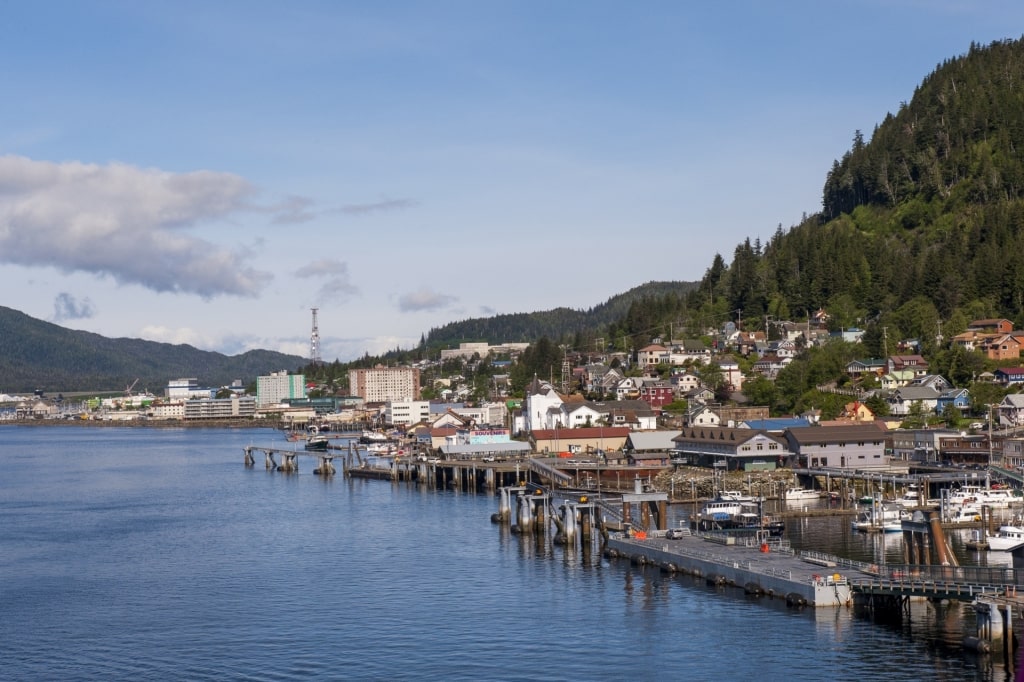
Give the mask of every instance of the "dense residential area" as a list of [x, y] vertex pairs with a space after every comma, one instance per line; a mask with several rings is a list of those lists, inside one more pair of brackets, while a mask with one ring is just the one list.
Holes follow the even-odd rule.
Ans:
[[[446, 452], [452, 446], [515, 441], [528, 445], [519, 453], [580, 458], [596, 463], [656, 466], [683, 465], [757, 472], [776, 468], [886, 470], [913, 462], [941, 467], [984, 467], [994, 462], [1015, 470], [1024, 465], [1024, 439], [1015, 438], [1015, 430], [1024, 424], [1024, 367], [1017, 366], [1024, 335], [1005, 319], [977, 319], [949, 341], [949, 348], [970, 356], [979, 370], [967, 386], [957, 386], [929, 362], [913, 339], [893, 342], [895, 353], [881, 358], [854, 355], [862, 348], [859, 328], [828, 331], [829, 314], [821, 308], [802, 323], [777, 323], [771, 339], [762, 331], [747, 332], [730, 322], [697, 338], [665, 340], [658, 338], [632, 352], [582, 352], [561, 348], [561, 363], [550, 363], [545, 378], [535, 371], [524, 388], [516, 390], [514, 378], [540, 345], [467, 343], [443, 352], [440, 359], [407, 365], [349, 368], [343, 382], [322, 382], [298, 372], [273, 371], [246, 385], [241, 379], [220, 387], [203, 386], [197, 378], [173, 378], [159, 394], [127, 385], [123, 393], [103, 397], [67, 398], [61, 395], [0, 396], [0, 415], [5, 421], [60, 421], [161, 424], [254, 421], [281, 428], [387, 432], [394, 440]], [[780, 415], [772, 403], [773, 386], [792, 373], [811, 374], [815, 357], [847, 357], [839, 372], [803, 394], [808, 409]]]

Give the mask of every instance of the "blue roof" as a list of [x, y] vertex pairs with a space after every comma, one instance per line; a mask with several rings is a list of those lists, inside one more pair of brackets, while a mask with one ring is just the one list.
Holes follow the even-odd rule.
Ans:
[[810, 426], [810, 422], [806, 419], [802, 417], [789, 417], [787, 418], [774, 418], [747, 420], [742, 423], [747, 427], [758, 430], [775, 431], [793, 428], [801, 428]]

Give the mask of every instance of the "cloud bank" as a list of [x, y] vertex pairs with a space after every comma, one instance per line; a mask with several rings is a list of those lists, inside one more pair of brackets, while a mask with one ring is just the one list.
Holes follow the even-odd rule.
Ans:
[[272, 275], [249, 268], [242, 253], [231, 251], [189, 233], [190, 229], [246, 209], [254, 188], [244, 179], [233, 174], [208, 171], [173, 173], [116, 163], [98, 165], [75, 162], [52, 163], [15, 156], [0, 156], [0, 262], [28, 266], [51, 266], [66, 272], [83, 272], [112, 277], [117, 283], [139, 285], [154, 291], [189, 293], [208, 298], [220, 295], [255, 296]]

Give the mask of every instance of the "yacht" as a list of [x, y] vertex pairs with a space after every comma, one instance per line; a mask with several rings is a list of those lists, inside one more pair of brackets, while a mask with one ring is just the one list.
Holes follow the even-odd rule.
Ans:
[[988, 506], [992, 508], [1000, 508], [1004, 509], [1021, 502], [1021, 498], [1017, 496], [1010, 489], [995, 489], [972, 485], [965, 485], [951, 492], [949, 499], [950, 505], [974, 504], [978, 506]]
[[822, 496], [819, 491], [799, 488], [788, 488], [784, 494], [784, 499], [788, 501], [794, 501], [805, 500], [818, 499]]

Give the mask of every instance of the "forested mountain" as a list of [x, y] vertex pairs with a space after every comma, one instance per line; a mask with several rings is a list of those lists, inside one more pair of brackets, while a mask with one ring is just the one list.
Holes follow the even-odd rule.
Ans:
[[[946, 341], [977, 318], [1005, 317], [1024, 325], [1024, 41], [1011, 39], [986, 46], [972, 45], [967, 53], [938, 65], [895, 114], [886, 114], [867, 140], [861, 131], [853, 132], [851, 149], [835, 162], [824, 179], [821, 209], [785, 231], [781, 226], [766, 243], [747, 240], [735, 247], [730, 263], [717, 254], [699, 283], [652, 281], [585, 311], [565, 308], [460, 321], [430, 331], [417, 349], [397, 349], [387, 355], [400, 360], [436, 356], [436, 350], [466, 341], [543, 341], [582, 350], [600, 347], [640, 348], [654, 337], [697, 336], [730, 320], [747, 329], [767, 329], [770, 338], [780, 333], [774, 321], [803, 320], [816, 309], [826, 308], [834, 328], [865, 327], [864, 345], [851, 351], [875, 357], [894, 352], [898, 341], [914, 337], [939, 367], [967, 369], [970, 359], [944, 358]], [[259, 351], [232, 358], [187, 347], [124, 339], [112, 340], [81, 332], [70, 332], [0, 307], [0, 334], [6, 349], [0, 360], [0, 376], [10, 383], [0, 390], [23, 390], [51, 385], [118, 388], [137, 377], [153, 382], [182, 374], [214, 383], [250, 378], [270, 369], [299, 367], [304, 359]], [[341, 382], [346, 365], [336, 363], [319, 368], [324, 378]], [[826, 380], [828, 372], [811, 372], [788, 390], [795, 396], [806, 382]], [[369, 366], [379, 360], [367, 356], [350, 365]]]
[[177, 345], [125, 338], [112, 339], [88, 332], [71, 330], [30, 317], [18, 311], [0, 306], [0, 335], [3, 351], [0, 355], [0, 392], [17, 393], [39, 390], [49, 391], [123, 390], [137, 379], [136, 391], [147, 388], [158, 394], [171, 378], [197, 377], [203, 385], [223, 386], [238, 378], [249, 385], [259, 375], [283, 369], [296, 370], [306, 361], [302, 357], [261, 350], [230, 357], [219, 353], [203, 351], [187, 345]]
[[803, 318], [808, 311], [823, 307], [831, 314], [833, 327], [867, 327], [866, 343], [871, 354], [881, 354], [887, 341], [909, 337], [920, 338], [926, 350], [935, 350], [939, 336], [947, 340], [975, 318], [995, 316], [1024, 321], [1024, 60], [1024, 43], [1016, 39], [984, 46], [972, 45], [968, 53], [939, 65], [895, 115], [887, 115], [868, 140], [857, 130], [850, 150], [828, 172], [823, 191], [823, 210], [784, 233], [781, 226], [767, 244], [744, 242], [736, 247], [730, 265], [717, 258], [688, 302], [690, 319], [733, 319], [740, 310], [748, 328], [762, 328], [773, 320]]
[[674, 282], [649, 282], [612, 297], [603, 303], [586, 310], [562, 308], [530, 313], [505, 314], [487, 318], [476, 318], [451, 323], [439, 328], [431, 329], [425, 340], [427, 348], [455, 347], [461, 342], [486, 341], [493, 344], [504, 342], [532, 342], [543, 337], [565, 341], [576, 347], [591, 347], [597, 337], [616, 337], [621, 320], [629, 317], [631, 308], [638, 302], [645, 302], [644, 309], [651, 307], [663, 309], [665, 300], [683, 302], [686, 294], [696, 288], [696, 282]]

